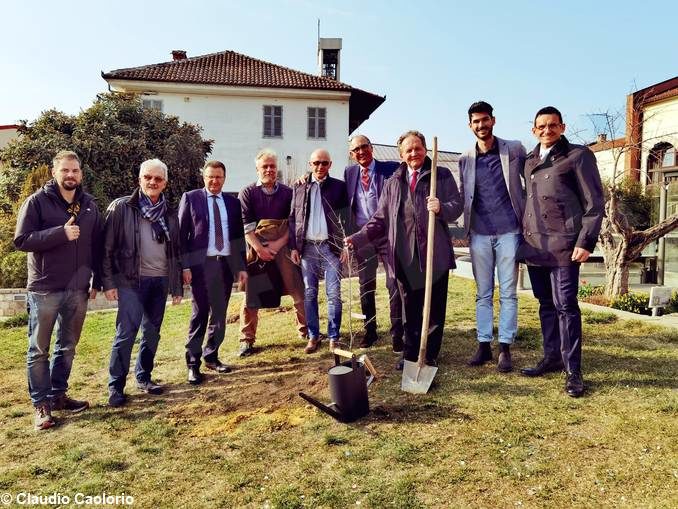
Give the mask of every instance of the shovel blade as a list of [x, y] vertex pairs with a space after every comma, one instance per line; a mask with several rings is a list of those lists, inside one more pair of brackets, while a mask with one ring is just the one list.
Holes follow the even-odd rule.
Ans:
[[423, 394], [427, 393], [437, 372], [438, 367], [425, 365], [420, 368], [417, 362], [405, 360], [404, 363], [401, 387], [403, 391], [415, 394]]

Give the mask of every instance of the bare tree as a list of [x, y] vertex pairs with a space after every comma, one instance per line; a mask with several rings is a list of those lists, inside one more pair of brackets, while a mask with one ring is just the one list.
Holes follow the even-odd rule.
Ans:
[[[678, 227], [678, 212], [643, 230], [637, 230], [630, 222], [623, 209], [623, 181], [626, 176], [638, 181], [642, 173], [639, 162], [642, 151], [652, 148], [661, 137], [643, 137], [643, 126], [652, 116], [643, 115], [643, 98], [636, 103], [632, 102], [626, 110], [626, 132], [621, 133], [617, 126], [622, 122], [623, 114], [606, 112], [589, 115], [589, 119], [600, 136], [610, 145], [610, 152], [612, 159], [612, 175], [605, 181], [606, 193], [605, 214], [599, 238], [604, 257], [606, 276], [605, 295], [610, 298], [628, 293], [630, 265], [638, 258], [645, 247]], [[658, 182], [662, 193], [666, 193], [666, 182]], [[661, 138], [672, 135], [677, 133], [663, 133]], [[624, 138], [618, 138], [619, 134], [625, 134]]]

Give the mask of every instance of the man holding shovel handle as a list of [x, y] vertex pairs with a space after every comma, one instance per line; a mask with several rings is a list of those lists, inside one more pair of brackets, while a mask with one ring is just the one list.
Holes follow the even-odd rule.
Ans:
[[[446, 168], [438, 166], [436, 178], [437, 189], [436, 196], [430, 196], [432, 160], [427, 156], [425, 136], [417, 131], [408, 131], [399, 137], [397, 144], [402, 162], [391, 178], [386, 182], [375, 213], [359, 232], [345, 239], [346, 246], [352, 249], [358, 249], [367, 243], [385, 236], [388, 243], [388, 269], [394, 271], [403, 302], [404, 313], [405, 349], [395, 369], [402, 369], [405, 361], [418, 362], [420, 339], [422, 327], [426, 278], [426, 258], [428, 239], [432, 238], [430, 318], [425, 356], [425, 365], [436, 366], [441, 345], [445, 318], [449, 270], [455, 267], [454, 257], [448, 225], [459, 217], [463, 210], [463, 202], [451, 172]], [[429, 235], [428, 230], [429, 210], [435, 214], [434, 231]]]

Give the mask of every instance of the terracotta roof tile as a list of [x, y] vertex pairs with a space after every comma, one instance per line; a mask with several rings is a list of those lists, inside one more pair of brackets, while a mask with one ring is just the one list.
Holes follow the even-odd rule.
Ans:
[[328, 78], [312, 75], [260, 60], [232, 51], [225, 51], [216, 53], [138, 67], [114, 70], [107, 73], [102, 73], [103, 79], [132, 80], [188, 83], [212, 85], [243, 86], [271, 88], [288, 88], [351, 91], [353, 87]]

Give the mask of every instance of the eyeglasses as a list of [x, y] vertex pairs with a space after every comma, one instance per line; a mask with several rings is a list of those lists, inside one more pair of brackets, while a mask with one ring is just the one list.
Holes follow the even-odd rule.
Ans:
[[548, 123], [550, 124], [545, 124], [535, 125], [534, 127], [537, 131], [542, 132], [546, 130], [547, 128], [552, 131], [557, 129], [563, 125], [564, 124], [558, 123]]
[[371, 146], [369, 143], [365, 143], [350, 149], [350, 153], [351, 152], [355, 154], [361, 151], [367, 150]]
[[146, 182], [150, 182], [152, 181], [156, 183], [160, 183], [166, 180], [162, 177], [158, 176], [147, 175], [143, 175], [142, 177]]
[[310, 163], [314, 166], [329, 166], [331, 162], [332, 161], [322, 160], [320, 161], [313, 161]]

